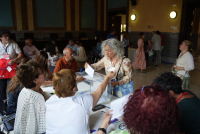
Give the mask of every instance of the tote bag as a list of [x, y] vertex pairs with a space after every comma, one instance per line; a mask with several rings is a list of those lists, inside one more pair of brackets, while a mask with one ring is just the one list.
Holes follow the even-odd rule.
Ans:
[[16, 63], [12, 65], [13, 66], [8, 65], [8, 62], [11, 60], [1, 59], [0, 60], [0, 79], [11, 79], [15, 74], [16, 73], [15, 69], [17, 66], [17, 64]]
[[[122, 86], [118, 85], [114, 87], [111, 87], [111, 94], [114, 96], [118, 97], [122, 97], [128, 94], [133, 92], [134, 90], [134, 86], [133, 81], [132, 81], [128, 83], [123, 85]], [[113, 79], [113, 81], [118, 81], [117, 77], [118, 79], [118, 74], [122, 63], [123, 63], [124, 58], [123, 57], [122, 62], [120, 65], [119, 69], [117, 73], [116, 80]]]

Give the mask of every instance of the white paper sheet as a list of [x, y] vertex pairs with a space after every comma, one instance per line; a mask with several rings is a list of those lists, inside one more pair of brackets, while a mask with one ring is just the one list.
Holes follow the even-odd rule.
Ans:
[[110, 105], [111, 110], [113, 110], [112, 114], [113, 114], [112, 118], [110, 119], [113, 120], [115, 118], [117, 118], [123, 115], [123, 108], [126, 103], [127, 103], [128, 99], [128, 97], [131, 95], [129, 94], [125, 96], [117, 99], [111, 102]]
[[94, 70], [91, 66], [87, 65], [87, 69], [86, 67], [85, 71], [89, 76], [93, 77], [94, 75]]

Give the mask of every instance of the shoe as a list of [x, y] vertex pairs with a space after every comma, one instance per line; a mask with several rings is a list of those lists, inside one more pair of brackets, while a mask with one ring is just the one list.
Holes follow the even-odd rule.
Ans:
[[157, 68], [160, 66], [157, 65], [153, 67]]
[[146, 74], [146, 72], [142, 71], [140, 73]]

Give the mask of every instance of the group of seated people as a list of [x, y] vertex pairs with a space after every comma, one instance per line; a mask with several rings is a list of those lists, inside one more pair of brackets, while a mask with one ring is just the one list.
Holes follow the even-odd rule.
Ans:
[[[74, 59], [78, 62], [83, 62], [87, 61], [87, 56], [85, 50], [80, 41], [76, 41], [75, 44], [73, 40], [69, 40], [69, 44], [65, 47], [68, 48], [69, 48], [73, 50], [73, 55]], [[52, 42], [47, 43], [45, 49], [44, 47], [44, 51], [46, 51], [48, 55], [48, 65], [51, 66], [56, 66], [56, 64], [59, 59], [59, 55], [60, 53], [56, 44], [54, 40], [50, 41]], [[25, 42], [25, 46], [23, 47], [23, 51], [28, 60], [35, 59], [36, 54], [40, 51], [33, 45], [33, 44], [31, 39], [26, 39]]]
[[[56, 64], [53, 74], [51, 72], [48, 62], [49, 55], [53, 55], [51, 51], [47, 52], [48, 49], [55, 48], [55, 46], [46, 47], [46, 51], [38, 51], [34, 59], [20, 64], [16, 69], [16, 74], [11, 80], [8, 86], [9, 96], [8, 101], [7, 114], [17, 113], [14, 121], [14, 134], [34, 134], [38, 133], [57, 134], [69, 133], [76, 134], [90, 134], [89, 121], [89, 116], [91, 111], [97, 104], [101, 96], [105, 90], [109, 80], [111, 80], [111, 85], [112, 87], [125, 85], [133, 80], [133, 74], [130, 60], [124, 57], [124, 47], [117, 39], [109, 39], [102, 42], [101, 47], [101, 53], [104, 57], [98, 62], [90, 66], [96, 71], [105, 68], [106, 76], [98, 88], [93, 93], [86, 95], [76, 97], [74, 96], [78, 89], [77, 84], [85, 79], [79, 75], [77, 78], [75, 72], [78, 72], [76, 60], [74, 58], [77, 52], [73, 48], [71, 45], [63, 50], [63, 56]], [[130, 94], [128, 101], [124, 107], [123, 112], [123, 120], [126, 125], [126, 129], [124, 130], [110, 132], [113, 134], [125, 134], [123, 133], [140, 134], [200, 134], [200, 100], [196, 95], [189, 91], [182, 89], [182, 80], [171, 72], [167, 72], [162, 74], [154, 80], [150, 86], [143, 86]], [[111, 115], [112, 117], [111, 110], [105, 114], [99, 130], [96, 134], [104, 134], [110, 123]], [[55, 91], [54, 95], [47, 99], [42, 89], [40, 87], [43, 85], [52, 85]], [[127, 92], [119, 90], [115, 92], [117, 97], [121, 97], [127, 95]], [[89, 65], [87, 62], [85, 68]], [[9, 37], [2, 37], [3, 39]]]
[[[83, 80], [83, 77], [76, 77], [75, 71], [68, 69], [63, 69], [58, 72], [54, 73], [52, 81], [55, 91], [55, 95], [52, 95], [45, 103], [44, 93], [40, 87], [46, 80], [45, 70], [35, 61], [31, 60], [26, 63], [20, 64], [15, 75], [12, 79], [9, 86], [9, 98], [7, 112], [10, 114], [16, 112], [14, 131], [16, 134], [27, 133], [47, 133], [58, 134], [62, 133], [85, 134], [90, 134], [89, 121], [89, 115], [91, 111], [96, 105], [106, 88], [107, 82], [116, 75], [116, 71], [110, 71], [106, 76], [104, 80], [98, 88], [97, 90], [90, 94], [77, 97], [74, 96], [77, 91], [77, 84]], [[190, 91], [182, 90], [182, 80], [171, 72], [167, 72], [162, 74], [154, 80], [150, 86], [144, 86], [134, 91], [134, 93], [130, 94], [128, 102], [125, 105], [123, 111], [123, 120], [127, 128], [120, 133], [126, 132], [133, 134], [174, 134], [179, 133], [192, 134], [196, 134], [200, 133], [200, 118], [199, 114], [200, 110], [200, 99]], [[96, 134], [104, 134], [104, 133], [109, 125], [112, 111], [108, 111], [105, 115], [99, 130]], [[16, 99], [14, 104], [13, 99]], [[15, 97], [17, 93], [19, 96]]]

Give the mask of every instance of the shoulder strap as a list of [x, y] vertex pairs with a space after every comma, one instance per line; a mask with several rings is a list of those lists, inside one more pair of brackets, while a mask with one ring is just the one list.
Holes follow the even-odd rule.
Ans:
[[118, 78], [118, 74], [120, 69], [123, 62], [123, 61], [126, 57], [125, 56], [122, 60], [122, 61], [118, 70], [117, 74], [116, 79]]

